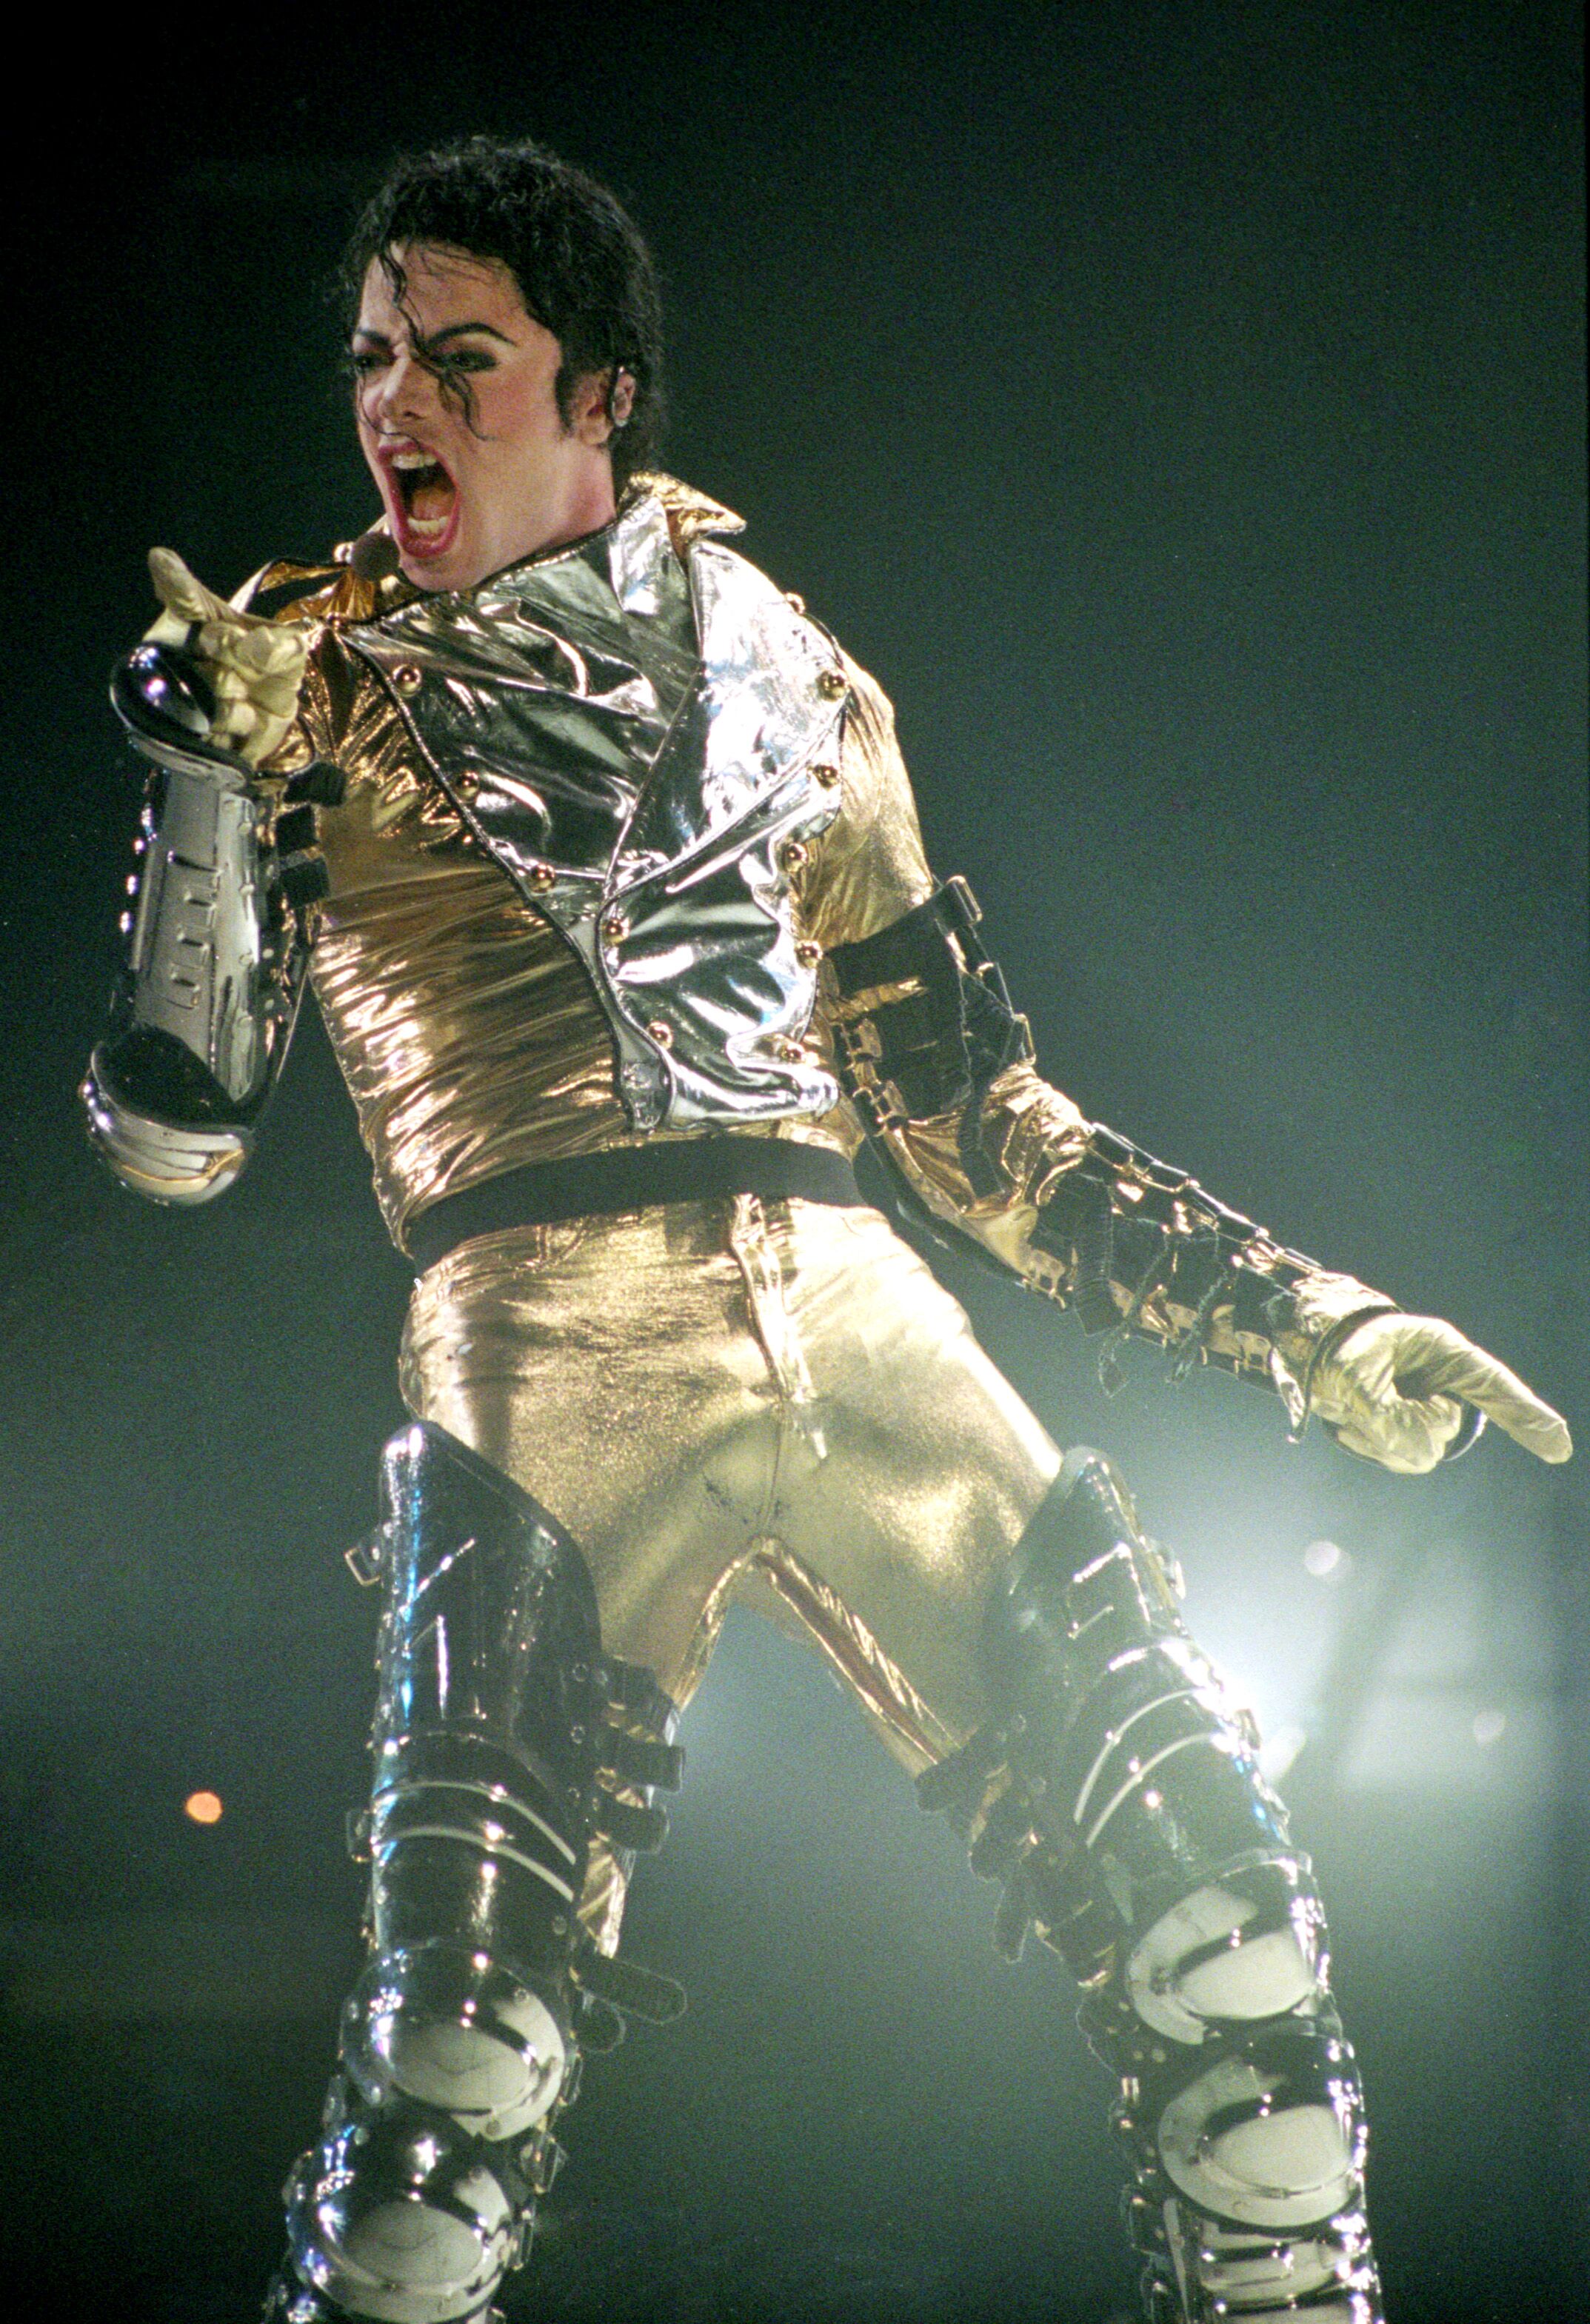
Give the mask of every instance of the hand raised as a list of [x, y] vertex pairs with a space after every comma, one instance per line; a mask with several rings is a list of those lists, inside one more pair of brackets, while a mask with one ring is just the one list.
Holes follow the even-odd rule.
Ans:
[[1461, 1427], [1465, 1404], [1478, 1410], [1529, 1451], [1549, 1463], [1566, 1462], [1573, 1448], [1567, 1423], [1507, 1368], [1444, 1321], [1392, 1312], [1375, 1314], [1356, 1324], [1319, 1364], [1310, 1384], [1309, 1402], [1345, 1448], [1403, 1475], [1423, 1473], [1436, 1466]]
[[258, 767], [280, 744], [291, 724], [306, 662], [308, 638], [302, 627], [277, 624], [236, 608], [199, 582], [173, 550], [155, 547], [149, 557], [152, 579], [163, 610], [146, 635], [149, 641], [182, 646], [200, 661], [217, 699], [217, 714], [210, 731], [214, 740]]

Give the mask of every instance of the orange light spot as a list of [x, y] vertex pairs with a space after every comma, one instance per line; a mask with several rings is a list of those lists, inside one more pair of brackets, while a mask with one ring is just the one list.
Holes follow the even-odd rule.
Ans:
[[223, 1813], [223, 1802], [217, 1794], [208, 1790], [199, 1790], [190, 1795], [183, 1803], [183, 1812], [188, 1818], [196, 1823], [208, 1826], [218, 1822]]

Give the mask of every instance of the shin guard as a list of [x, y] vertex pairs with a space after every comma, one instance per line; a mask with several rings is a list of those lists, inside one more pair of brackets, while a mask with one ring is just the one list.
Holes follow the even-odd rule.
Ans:
[[339, 2059], [319, 2144], [300, 2161], [287, 2188], [289, 2262], [265, 2312], [295, 2324], [353, 2317], [399, 2324], [477, 2324], [504, 2273], [526, 2255], [534, 2205], [562, 2158], [550, 2125], [574, 2095], [582, 2048], [612, 2046], [626, 2010], [666, 2019], [684, 2006], [677, 1986], [596, 1952], [578, 1917], [592, 1840], [600, 1831], [624, 1858], [660, 1844], [667, 1825], [652, 1789], [677, 1786], [683, 1755], [670, 1739], [673, 1709], [648, 1674], [603, 1654], [594, 1587], [580, 1552], [548, 1513], [493, 1467], [437, 1428], [418, 1423], [391, 1440], [384, 1457], [385, 1521], [354, 1556], [356, 1572], [384, 1584], [373, 1797], [353, 1836], [371, 1866], [367, 1961], [343, 2013]]
[[983, 1645], [994, 1717], [960, 1751], [920, 1779], [924, 1803], [948, 1812], [970, 1839], [973, 1868], [1004, 1884], [995, 1940], [1013, 1958], [1032, 1924], [1063, 1955], [1085, 1988], [1083, 2028], [1121, 2083], [1114, 2119], [1133, 2159], [1128, 2218], [1145, 2263], [1142, 2296], [1151, 2324], [1199, 2324], [1308, 2314], [1315, 2324], [1373, 2324], [1380, 2304], [1362, 2207], [1363, 2116], [1357, 2074], [1329, 1994], [1324, 1918], [1308, 1859], [1291, 1846], [1284, 1812], [1256, 1764], [1257, 1736], [1181, 1623], [1175, 1563], [1144, 1535], [1113, 1466], [1098, 1452], [1074, 1451], [1016, 1550], [990, 1608]]

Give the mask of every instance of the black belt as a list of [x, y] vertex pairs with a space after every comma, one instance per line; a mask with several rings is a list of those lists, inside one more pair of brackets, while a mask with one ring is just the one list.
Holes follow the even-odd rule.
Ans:
[[632, 1148], [611, 1148], [588, 1157], [523, 1166], [441, 1200], [426, 1209], [406, 1230], [406, 1246], [421, 1272], [467, 1240], [503, 1230], [642, 1209], [652, 1205], [752, 1194], [772, 1202], [795, 1198], [841, 1206], [863, 1203], [850, 1161], [831, 1148], [790, 1141], [720, 1135]]

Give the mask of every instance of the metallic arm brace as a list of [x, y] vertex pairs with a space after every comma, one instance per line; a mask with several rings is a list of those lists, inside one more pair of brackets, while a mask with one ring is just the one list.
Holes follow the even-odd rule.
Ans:
[[[1325, 1335], [1299, 1327], [1294, 1287], [1327, 1273], [1206, 1194], [1195, 1181], [1102, 1127], [1072, 1121], [1064, 1142], [1018, 1173], [1009, 1167], [990, 1094], [998, 1077], [1033, 1058], [1026, 1020], [1013, 1012], [1003, 976], [976, 934], [980, 913], [965, 882], [957, 878], [881, 932], [828, 953], [837, 995], [832, 1011], [842, 1076], [904, 1209], [936, 1235], [1076, 1311], [1087, 1333], [1107, 1333], [1098, 1366], [1106, 1388], [1120, 1384], [1119, 1346], [1132, 1334], [1173, 1350], [1172, 1377], [1206, 1362], [1267, 1382], [1282, 1395], [1296, 1427], [1303, 1417], [1311, 1368], [1352, 1323], [1396, 1303], [1340, 1277], [1343, 1298]], [[972, 1197], [960, 1227], [929, 1199], [935, 1177], [912, 1131], [933, 1124], [942, 1152], [949, 1122], [958, 1172]], [[997, 1254], [975, 1229], [1026, 1205], [1031, 1220], [1017, 1258], [1006, 1236]]]
[[[1294, 1286], [1325, 1272], [1313, 1262], [1272, 1242], [1263, 1229], [1208, 1194], [1196, 1181], [1096, 1124], [1089, 1130], [1086, 1152], [1040, 1204], [1031, 1234], [1031, 1250], [1053, 1272], [1039, 1286], [1072, 1305], [1086, 1333], [1108, 1333], [1097, 1366], [1106, 1389], [1119, 1384], [1118, 1349], [1130, 1335], [1146, 1336], [1174, 1351], [1170, 1377], [1178, 1380], [1199, 1362], [1278, 1381], [1271, 1357], [1296, 1329]], [[1332, 1331], [1333, 1339], [1367, 1314], [1391, 1308], [1395, 1302], [1365, 1289]], [[1300, 1358], [1307, 1371], [1317, 1359], [1322, 1341]]]
[[326, 890], [325, 864], [314, 849], [314, 803], [332, 804], [341, 787], [334, 770], [318, 764], [290, 779], [280, 801], [261, 792], [249, 762], [207, 740], [215, 702], [198, 660], [176, 647], [145, 643], [116, 668], [111, 698], [134, 745], [153, 770], [134, 845], [142, 862], [127, 885], [138, 900], [121, 923], [131, 943], [114, 991], [107, 1030], [94, 1051], [81, 1091], [92, 1141], [113, 1172], [137, 1193], [165, 1204], [193, 1205], [220, 1194], [242, 1172], [290, 1041], [308, 957], [301, 915]]

